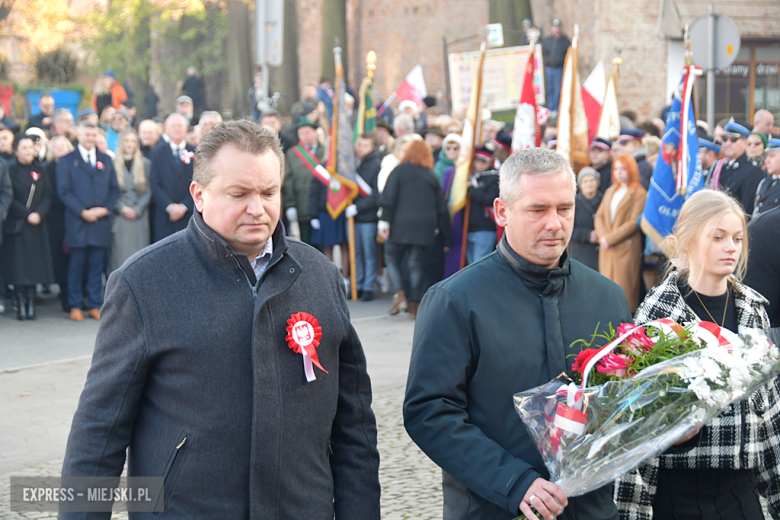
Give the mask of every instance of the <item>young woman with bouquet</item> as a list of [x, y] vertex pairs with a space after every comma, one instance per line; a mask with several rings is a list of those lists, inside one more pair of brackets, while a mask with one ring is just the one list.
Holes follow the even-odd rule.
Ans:
[[[622, 520], [675, 519], [679, 520], [717, 518], [756, 520], [764, 518], [758, 495], [766, 497], [772, 518], [780, 517], [780, 388], [775, 379], [747, 399], [733, 404], [690, 437], [621, 478], [616, 484], [616, 500]], [[683, 206], [673, 235], [666, 240], [672, 253], [670, 269], [664, 281], [650, 291], [638, 309], [635, 318], [637, 325], [665, 317], [680, 323], [710, 321], [737, 334], [752, 328], [765, 330], [769, 329], [765, 298], [740, 282], [747, 263], [748, 246], [744, 211], [736, 200], [720, 192], [704, 189], [692, 196]]]

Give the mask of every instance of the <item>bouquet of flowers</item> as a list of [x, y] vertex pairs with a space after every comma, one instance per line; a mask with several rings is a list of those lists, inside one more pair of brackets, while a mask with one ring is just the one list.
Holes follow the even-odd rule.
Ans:
[[[515, 407], [535, 442], [550, 473], [550, 480], [562, 488], [567, 496], [578, 496], [604, 486], [666, 450], [676, 442], [693, 433], [732, 403], [746, 398], [780, 373], [780, 353], [761, 331], [753, 330], [740, 337], [709, 322], [701, 322], [682, 327], [670, 320], [657, 320], [642, 326], [623, 324], [605, 336], [594, 335], [590, 342], [579, 340], [588, 347], [577, 354], [572, 367], [574, 380], [563, 374], [547, 384], [514, 395]], [[604, 347], [592, 347], [599, 339], [607, 341]]]

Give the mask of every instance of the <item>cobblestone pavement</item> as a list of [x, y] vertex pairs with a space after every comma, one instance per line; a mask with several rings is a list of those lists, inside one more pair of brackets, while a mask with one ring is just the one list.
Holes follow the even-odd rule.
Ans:
[[[377, 417], [378, 429], [378, 442], [381, 460], [380, 469], [380, 481], [382, 489], [382, 518], [390, 520], [433, 520], [442, 518], [441, 470], [424, 455], [408, 436], [404, 428], [401, 410], [404, 388], [397, 387], [383, 390], [375, 394], [373, 408]], [[3, 476], [0, 488], [0, 520], [14, 520], [48, 518], [56, 518], [55, 512], [10, 512], [9, 497], [10, 491], [9, 476]], [[39, 463], [32, 469], [16, 472], [14, 476], [36, 477], [59, 476], [62, 460], [46, 463]], [[127, 513], [114, 513], [111, 519], [127, 519]]]

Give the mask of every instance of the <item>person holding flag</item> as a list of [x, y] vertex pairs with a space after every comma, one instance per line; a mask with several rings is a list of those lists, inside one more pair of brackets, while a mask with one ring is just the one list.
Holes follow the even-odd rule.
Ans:
[[309, 214], [309, 201], [312, 182], [324, 182], [324, 177], [320, 170], [327, 172], [321, 165], [326, 153], [325, 147], [319, 144], [316, 131], [318, 124], [303, 116], [299, 121], [296, 129], [298, 144], [286, 152], [286, 171], [283, 182], [283, 199], [286, 216], [290, 223], [298, 222], [300, 229], [300, 238], [304, 243], [311, 244], [312, 227], [310, 221], [316, 217]]
[[664, 250], [663, 240], [672, 233], [681, 208], [685, 200], [703, 187], [702, 164], [698, 157], [698, 142], [696, 120], [693, 108], [692, 92], [696, 76], [701, 74], [701, 69], [693, 65], [689, 50], [687, 51], [686, 64], [669, 113], [663, 138], [663, 147], [657, 158], [648, 191], [645, 205], [640, 222], [640, 226], [645, 235], [655, 243], [668, 256], [669, 251]]

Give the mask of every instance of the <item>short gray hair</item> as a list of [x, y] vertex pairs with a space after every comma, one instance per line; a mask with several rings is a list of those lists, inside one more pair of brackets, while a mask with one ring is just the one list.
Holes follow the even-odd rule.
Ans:
[[195, 152], [193, 180], [206, 188], [212, 180], [215, 172], [210, 166], [211, 161], [224, 146], [231, 145], [243, 152], [247, 152], [256, 155], [260, 155], [268, 151], [273, 152], [279, 160], [280, 170], [283, 170], [283, 154], [281, 144], [275, 132], [247, 120], [233, 120], [222, 123], [218, 123], [202, 140]]
[[412, 117], [407, 114], [402, 114], [395, 117], [393, 124], [394, 131], [397, 132], [401, 131], [405, 133], [414, 131], [415, 127], [414, 120]]
[[223, 122], [223, 118], [221, 114], [219, 112], [215, 111], [203, 111], [201, 114], [200, 118], [201, 122], [203, 118], [207, 116], [211, 116], [215, 117], [218, 123], [219, 123]]
[[67, 119], [69, 115], [72, 120], [72, 113], [66, 108], [58, 108], [53, 112], [52, 119], [56, 121], [62, 120]]
[[530, 148], [513, 154], [502, 164], [499, 174], [499, 196], [507, 205], [512, 206], [522, 197], [522, 191], [520, 185], [520, 177], [527, 174], [537, 176], [551, 175], [566, 172], [571, 176], [572, 184], [572, 189], [576, 192], [577, 185], [576, 178], [571, 167], [566, 159], [554, 150], [542, 148]]

